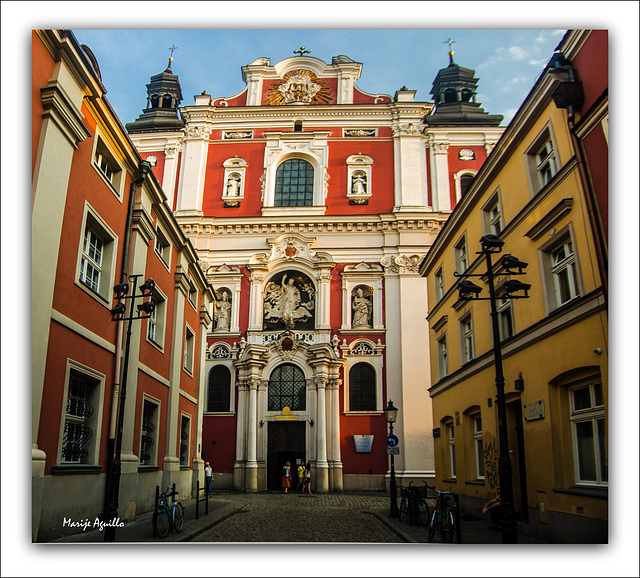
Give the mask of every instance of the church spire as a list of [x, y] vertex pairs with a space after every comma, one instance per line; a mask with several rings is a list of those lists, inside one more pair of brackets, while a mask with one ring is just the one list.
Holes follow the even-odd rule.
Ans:
[[456, 42], [450, 38], [448, 40], [443, 43], [445, 43], [449, 44], [449, 53], [448, 51], [449, 59], [449, 66], [451, 66], [455, 64], [453, 58], [454, 50], [453, 52], [452, 47], [451, 45]]

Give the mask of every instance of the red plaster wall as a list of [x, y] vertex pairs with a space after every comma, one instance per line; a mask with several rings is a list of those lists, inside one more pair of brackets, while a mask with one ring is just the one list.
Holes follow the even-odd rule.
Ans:
[[32, 174], [35, 167], [36, 157], [43, 120], [42, 115], [44, 108], [42, 105], [41, 93], [40, 89], [46, 87], [49, 80], [52, 76], [55, 63], [52, 57], [39, 38], [34, 30], [32, 33], [32, 86], [31, 90], [32, 100], [32, 121], [31, 125], [32, 141]]
[[205, 415], [203, 419], [202, 455], [205, 460], [210, 462], [211, 466], [216, 469], [214, 473], [232, 473], [235, 459], [236, 416], [209, 416]]

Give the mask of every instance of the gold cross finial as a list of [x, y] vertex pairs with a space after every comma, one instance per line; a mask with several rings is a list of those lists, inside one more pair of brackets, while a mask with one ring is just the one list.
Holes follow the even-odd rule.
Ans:
[[305, 53], [310, 53], [311, 51], [307, 49], [304, 46], [300, 46], [302, 47], [298, 50], [294, 50], [293, 53], [298, 53], [301, 55], [299, 56], [304, 56]]
[[173, 59], [173, 54], [174, 50], [178, 48], [174, 45], [168, 49], [171, 51], [171, 56], [170, 54], [169, 61], [171, 62]]
[[450, 38], [446, 41], [443, 42], [449, 44], [449, 52], [448, 52], [450, 59], [450, 64], [454, 64], [453, 57], [454, 52], [451, 45], [456, 42]]

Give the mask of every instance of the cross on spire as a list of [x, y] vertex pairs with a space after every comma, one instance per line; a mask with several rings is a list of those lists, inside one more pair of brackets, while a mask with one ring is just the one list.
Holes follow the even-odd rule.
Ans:
[[454, 52], [451, 45], [456, 42], [450, 38], [448, 40], [443, 42], [449, 44], [449, 52], [448, 52], [450, 59], [450, 65], [454, 64], [453, 57]]
[[298, 50], [294, 50], [293, 53], [295, 54], [299, 53], [301, 55], [299, 56], [304, 56], [305, 53], [310, 53], [311, 51], [307, 49], [303, 46], [300, 46], [302, 47]]
[[173, 54], [174, 50], [178, 48], [174, 45], [172, 45], [169, 49], [171, 52], [171, 56], [170, 54], [169, 61], [171, 62], [173, 59]]

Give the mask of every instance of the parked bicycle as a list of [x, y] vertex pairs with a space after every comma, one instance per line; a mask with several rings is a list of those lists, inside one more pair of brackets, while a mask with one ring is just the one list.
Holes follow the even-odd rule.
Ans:
[[441, 541], [447, 543], [453, 542], [454, 537], [457, 533], [458, 516], [457, 505], [455, 502], [453, 493], [447, 492], [443, 492], [436, 489], [437, 497], [436, 504], [434, 508], [429, 526], [428, 541], [432, 542], [437, 531], [440, 535]]
[[179, 493], [175, 491], [175, 484], [173, 490], [168, 486], [165, 493], [159, 495], [158, 509], [156, 527], [156, 532], [159, 537], [165, 537], [172, 526], [176, 532], [182, 531], [184, 524], [184, 507], [181, 502], [176, 500], [176, 495]]
[[427, 496], [428, 487], [424, 481], [424, 487], [413, 486], [411, 481], [407, 487], [401, 487], [401, 502], [399, 510], [399, 520], [407, 519], [409, 525], [421, 525], [428, 526], [430, 518], [430, 510], [426, 500]]

